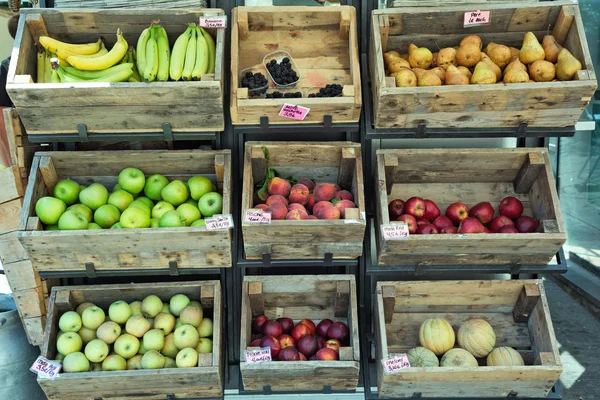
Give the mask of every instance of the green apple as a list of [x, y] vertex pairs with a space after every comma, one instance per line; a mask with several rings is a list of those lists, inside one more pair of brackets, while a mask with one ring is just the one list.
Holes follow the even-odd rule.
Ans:
[[131, 309], [132, 316], [135, 315], [140, 315], [142, 314], [141, 307], [141, 301], [135, 301], [129, 304], [129, 305]]
[[113, 344], [121, 334], [121, 329], [120, 325], [113, 321], [108, 321], [101, 324], [98, 328], [96, 332], [97, 338], [102, 340], [108, 344]]
[[118, 183], [121, 188], [126, 191], [134, 195], [140, 193], [144, 189], [145, 181], [145, 177], [142, 171], [136, 168], [130, 168], [126, 168], [120, 172], [118, 179]]
[[114, 349], [115, 353], [124, 358], [129, 359], [137, 354], [140, 346], [140, 342], [138, 338], [128, 333], [125, 333], [118, 337], [114, 343]]
[[82, 317], [83, 326], [89, 329], [96, 330], [105, 320], [105, 313], [101, 308], [96, 306], [91, 307], [87, 308], [83, 311]]
[[165, 356], [165, 364], [164, 368], [177, 368], [176, 361], [174, 358], [169, 357]]
[[171, 333], [164, 337], [164, 345], [162, 349], [161, 350], [161, 354], [173, 358], [175, 358], [179, 350], [175, 344], [174, 337], [174, 333]]
[[212, 353], [212, 346], [213, 348], [212, 340], [208, 338], [200, 338], [197, 346], [196, 349], [200, 354], [205, 354]]
[[90, 367], [89, 372], [101, 372], [102, 370], [102, 363], [90, 363]]
[[204, 217], [211, 217], [215, 214], [220, 214], [222, 211], [222, 197], [220, 193], [214, 192], [209, 192], [201, 197], [199, 201], [199, 209]]
[[79, 191], [80, 193], [79, 184], [69, 179], [63, 179], [57, 183], [54, 189], [53, 193], [55, 198], [62, 200], [67, 206], [74, 204], [78, 201]]
[[99, 230], [104, 229], [101, 226], [96, 223], [90, 222], [92, 223], [88, 223], [87, 230]]
[[109, 228], [111, 229], [123, 229], [123, 228], [120, 222], [118, 222], [116, 223]]
[[176, 320], [175, 316], [171, 315], [170, 313], [166, 313], [163, 311], [156, 316], [154, 322], [154, 328], [159, 329], [163, 331], [165, 335], [167, 335], [172, 332], [175, 326]]
[[153, 218], [157, 218], [160, 219], [165, 212], [175, 210], [175, 207], [169, 203], [168, 203], [164, 201], [160, 201], [156, 203], [156, 204], [153, 208], [151, 213]]
[[161, 194], [162, 199], [176, 207], [183, 203], [187, 200], [189, 196], [189, 192], [187, 187], [182, 181], [178, 180], [174, 180], [162, 189]]
[[125, 359], [119, 355], [110, 355], [106, 357], [102, 363], [102, 371], [119, 371], [126, 370], [127, 364]]
[[85, 309], [90, 307], [95, 306], [95, 304], [90, 302], [86, 302], [79, 304], [76, 309], [76, 311], [80, 316], [84, 313], [83, 312]]
[[159, 221], [159, 227], [165, 228], [168, 227], [185, 227], [184, 218], [176, 211], [172, 210], [164, 213], [161, 217]]
[[161, 312], [165, 313], [170, 314], [169, 305], [169, 303], [163, 303], [163, 308]]
[[142, 369], [141, 363], [142, 355], [138, 354], [127, 360], [127, 370], [137, 370]]
[[154, 202], [150, 199], [149, 198], [144, 196], [140, 196], [135, 199], [137, 201], [141, 201], [145, 203], [150, 209], [151, 211], [154, 206]]
[[176, 320], [175, 330], [176, 329], [184, 325], [181, 321], [180, 317], [179, 319], [178, 317]]
[[81, 337], [83, 345], [86, 345], [91, 341], [97, 338], [97, 332], [94, 330], [92, 330], [82, 326], [78, 332], [77, 332], [80, 337]]
[[122, 228], [146, 228], [150, 227], [150, 215], [143, 210], [137, 207], [130, 207], [124, 211], [121, 215], [120, 219], [120, 223]]
[[109, 204], [106, 204], [101, 206], [95, 211], [94, 216], [94, 221], [103, 228], [107, 229], [116, 223], [119, 222], [121, 213], [117, 207]]
[[163, 303], [158, 296], [154, 295], [150, 295], [143, 299], [141, 307], [142, 312], [145, 317], [153, 318], [161, 312], [163, 307]]
[[199, 338], [198, 333], [195, 327], [191, 325], [185, 324], [175, 330], [174, 335], [174, 342], [178, 349], [191, 348], [195, 348], [199, 342]]
[[114, 206], [118, 208], [121, 213], [134, 201], [133, 195], [126, 191], [122, 190], [119, 190], [112, 193], [109, 197], [107, 203]]
[[193, 326], [197, 328], [200, 324], [203, 318], [203, 309], [192, 306], [188, 306], [182, 310], [180, 314], [180, 318], [183, 324], [188, 324]]
[[183, 204], [190, 204], [197, 208], [198, 208], [198, 201], [195, 200], [191, 198], [190, 198]]
[[73, 352], [64, 357], [62, 362], [62, 366], [63, 372], [70, 373], [83, 372], [87, 372], [90, 368], [90, 364], [88, 360], [84, 354], [80, 352]]
[[194, 227], [201, 227], [205, 226], [205, 220], [203, 219], [199, 219], [195, 221], [189, 226]]
[[188, 184], [190, 191], [190, 196], [196, 201], [200, 199], [203, 195], [212, 191], [212, 183], [208, 177], [202, 176], [194, 176], [188, 180]]
[[200, 337], [203, 338], [211, 337], [213, 333], [213, 323], [211, 319], [209, 318], [203, 318], [200, 324], [197, 328]]
[[150, 350], [144, 354], [141, 361], [142, 369], [159, 369], [164, 368], [165, 364], [165, 357], [156, 350]]
[[108, 356], [109, 350], [109, 346], [103, 341], [99, 339], [94, 339], [85, 346], [84, 352], [89, 361], [97, 363], [102, 361]]
[[66, 332], [78, 332], [82, 325], [82, 321], [80, 316], [77, 312], [73, 311], [67, 311], [60, 317], [59, 322], [59, 327], [61, 331]]
[[162, 189], [167, 186], [169, 182], [167, 178], [160, 174], [156, 174], [149, 177], [146, 181], [144, 189], [144, 192], [147, 197], [155, 201], [158, 201], [162, 199], [161, 194]]
[[143, 355], [149, 350], [147, 349], [146, 349], [143, 343], [143, 339], [141, 342], [140, 340], [140, 346], [138, 352], [138, 354]]
[[72, 353], [80, 351], [82, 347], [83, 343], [81, 337], [75, 332], [65, 332], [58, 338], [56, 346], [58, 352], [66, 356]]
[[149, 218], [151, 214], [151, 207], [145, 202], [141, 200], [136, 199], [130, 204], [128, 208], [139, 208], [141, 209], [148, 214]]
[[79, 188], [80, 190], [79, 189], [80, 192], [86, 188], [87, 186], [79, 184]]
[[72, 211], [65, 211], [60, 217], [58, 222], [58, 226], [59, 230], [87, 230], [88, 226], [88, 221], [84, 215], [76, 211], [70, 210]]
[[57, 361], [62, 362], [63, 359], [64, 361], [65, 356], [59, 353], [57, 353], [55, 359]]
[[123, 190], [119, 184], [117, 184], [113, 186], [112, 191], [113, 193], [118, 191]]
[[151, 218], [151, 223], [150, 227], [153, 228], [159, 228], [159, 219], [157, 218]]
[[190, 301], [190, 304], [188, 305], [193, 306], [201, 309], [203, 308], [200, 302], [196, 301]]
[[165, 334], [162, 329], [152, 329], [144, 334], [142, 343], [147, 350], [155, 350], [159, 351], [163, 348], [164, 344], [164, 340]]
[[65, 210], [68, 211], [72, 211], [70, 210], [76, 211], [84, 215], [88, 222], [88, 223], [93, 222], [93, 211], [88, 207], [82, 204], [75, 204], [70, 206]]
[[108, 197], [108, 191], [102, 184], [98, 183], [93, 183], [79, 193], [79, 202], [89, 207], [93, 211], [97, 210], [101, 206], [107, 203]]
[[185, 225], [188, 226], [195, 221], [201, 218], [201, 214], [198, 208], [197, 208], [192, 205], [183, 203], [176, 210], [184, 219]]
[[56, 224], [52, 225], [47, 225], [45, 230], [48, 231], [59, 230], [58, 225]]
[[187, 295], [181, 294], [177, 294], [173, 296], [172, 296], [169, 303], [169, 308], [171, 313], [175, 316], [179, 316], [181, 311], [189, 305], [190, 305], [190, 300]]
[[43, 197], [36, 202], [35, 208], [36, 214], [42, 223], [49, 225], [57, 224], [61, 215], [65, 212], [66, 208], [66, 204], [62, 200], [52, 197], [45, 196], [47, 197]]
[[196, 367], [198, 363], [198, 353], [195, 349], [191, 348], [185, 348], [180, 351], [177, 355], [176, 360], [176, 364], [178, 368], [189, 368]]
[[122, 300], [114, 302], [109, 306], [108, 312], [110, 319], [118, 324], [125, 324], [132, 315], [132, 311], [130, 305], [126, 302]]
[[130, 317], [127, 322], [125, 328], [126, 332], [138, 338], [142, 338], [145, 333], [151, 328], [151, 324], [143, 315], [139, 314], [135, 314]]

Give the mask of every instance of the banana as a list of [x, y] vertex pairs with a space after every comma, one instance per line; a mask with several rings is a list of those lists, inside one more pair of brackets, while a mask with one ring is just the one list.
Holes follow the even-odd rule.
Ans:
[[125, 55], [128, 49], [128, 45], [123, 36], [122, 32], [119, 28], [117, 31], [117, 41], [113, 47], [108, 53], [98, 57], [89, 58], [78, 56], [68, 56], [65, 60], [72, 66], [81, 70], [92, 71], [103, 70], [111, 67], [119, 62]]
[[212, 37], [206, 30], [201, 27], [200, 28], [208, 46], [209, 61], [208, 64], [208, 73], [214, 73], [215, 71], [216, 49], [215, 43], [213, 38]]
[[45, 62], [44, 71], [44, 77], [43, 81], [46, 83], [50, 83], [52, 78], [52, 68], [50, 60], [51, 58], [51, 54], [47, 51], [45, 51], [45, 55], [44, 64]]
[[84, 44], [71, 44], [59, 41], [55, 39], [51, 38], [47, 36], [39, 36], [39, 43], [47, 50], [53, 53], [58, 53], [58, 51], [67, 51], [74, 54], [81, 55], [91, 55], [97, 53], [100, 49], [101, 43], [102, 43], [100, 38], [97, 42]]
[[182, 75], [183, 80], [187, 81], [191, 80], [193, 70], [195, 66], [197, 47], [196, 29], [194, 27], [191, 31], [190, 39], [187, 46], [185, 60]]
[[174, 44], [170, 62], [170, 76], [172, 80], [177, 81], [181, 78], [185, 60], [186, 52], [188, 45], [192, 28], [188, 27], [184, 33], [179, 36]]
[[111, 73], [95, 79], [81, 79], [73, 76], [67, 73], [63, 70], [60, 67], [57, 72], [60, 78], [63, 83], [86, 82], [120, 82], [127, 81], [133, 74], [133, 70], [130, 68], [124, 68], [118, 69]]
[[51, 83], [61, 83], [61, 79], [57, 71], [58, 70], [52, 69], [51, 76]]
[[58, 60], [60, 65], [66, 66], [70, 66], [70, 64], [64, 59], [60, 57], [56, 54], [54, 55]]
[[150, 38], [151, 34], [151, 27], [150, 27], [143, 30], [138, 40], [136, 48], [136, 65], [138, 70], [140, 74], [145, 70], [146, 51], [147, 43]]
[[134, 65], [131, 63], [126, 63], [122, 64], [119, 64], [105, 70], [97, 71], [82, 71], [72, 67], [66, 67], [60, 66], [59, 69], [60, 70], [68, 75], [81, 80], [88, 80], [101, 78], [107, 75], [110, 75], [118, 71], [132, 69]]
[[103, 43], [101, 43], [100, 50], [96, 53], [89, 55], [82, 55], [74, 53], [73, 52], [61, 49], [57, 49], [56, 53], [59, 58], [64, 60], [65, 59], [69, 56], [77, 56], [85, 58], [94, 58], [99, 57], [108, 53], [108, 51], [106, 48]]
[[202, 75], [207, 73], [208, 69], [209, 57], [208, 50], [208, 46], [201, 31], [199, 27], [196, 27], [197, 43], [197, 48], [195, 65], [192, 74], [192, 80], [201, 80]]
[[140, 75], [137, 69], [136, 64], [135, 53], [137, 52], [131, 46], [130, 48], [131, 52], [129, 52], [129, 62], [133, 64], [132, 71], [133, 69], [133, 75], [129, 78], [129, 82], [142, 82], [143, 80]]
[[36, 82], [39, 83], [44, 83], [45, 67], [45, 61], [46, 53], [47, 52], [43, 51], [37, 54], [37, 77]]
[[158, 25], [157, 30], [158, 35], [157, 37], [158, 57], [159, 67], [158, 65], [157, 81], [168, 81], [169, 77], [170, 51], [169, 43], [167, 34], [165, 30], [162, 26]]
[[147, 43], [146, 49], [146, 53], [145, 68], [141, 74], [145, 82], [151, 82], [155, 80], [158, 72], [159, 62], [159, 57], [157, 43], [157, 29], [154, 25], [151, 30], [151, 36]]

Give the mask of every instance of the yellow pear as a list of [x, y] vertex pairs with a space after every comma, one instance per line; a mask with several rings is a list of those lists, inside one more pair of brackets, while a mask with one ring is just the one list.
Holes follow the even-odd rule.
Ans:
[[505, 75], [510, 71], [513, 69], [518, 69], [522, 71], [527, 73], [527, 68], [518, 58], [508, 64], [504, 70], [504, 75]]
[[468, 43], [476, 44], [481, 51], [482, 45], [482, 41], [480, 37], [476, 35], [468, 35], [461, 40], [460, 45], [461, 47]]
[[436, 74], [440, 79], [442, 83], [442, 85], [445, 81], [446, 77], [446, 70], [440, 67], [436, 67], [430, 70], [430, 71]]
[[409, 62], [412, 68], [421, 68], [426, 69], [431, 66], [433, 56], [430, 50], [424, 47], [420, 48], [413, 44], [409, 44]]
[[557, 62], [558, 55], [560, 51], [563, 47], [557, 43], [553, 35], [545, 35], [542, 42], [542, 46], [544, 50], [545, 54], [545, 60], [553, 63]]
[[488, 44], [486, 54], [498, 67], [503, 68], [510, 62], [511, 56], [511, 52], [510, 48], [504, 45], [498, 44], [492, 42]]
[[519, 57], [520, 61], [524, 64], [530, 64], [538, 60], [545, 60], [545, 53], [543, 48], [536, 37], [532, 32], [527, 32], [524, 37], [523, 43], [519, 53]]
[[451, 48], [444, 48], [440, 50], [437, 54], [437, 61], [436, 59], [437, 66], [441, 67], [445, 69], [450, 65], [457, 66], [456, 55], [456, 49], [449, 47]]
[[393, 61], [388, 65], [388, 69], [390, 73], [391, 74], [400, 71], [401, 68], [409, 68], [410, 70], [410, 64], [405, 60], [400, 58]]
[[437, 60], [438, 52], [434, 52], [433, 54], [432, 52], [432, 59], [431, 68], [434, 68], [438, 66], [437, 64]]
[[529, 74], [532, 79], [537, 82], [548, 82], [552, 81], [555, 77], [555, 68], [554, 64], [548, 61], [544, 60], [538, 60], [533, 63], [529, 65]]
[[496, 84], [497, 80], [495, 72], [490, 68], [486, 62], [480, 61], [475, 67], [475, 69], [471, 78], [471, 84]]
[[559, 53], [557, 58], [556, 71], [556, 75], [559, 80], [571, 80], [575, 75], [578, 71], [582, 69], [582, 65], [579, 60], [574, 57], [565, 47]]
[[409, 60], [409, 56], [408, 53], [404, 53], [400, 55], [401, 58], [406, 60], [407, 61]]
[[509, 48], [511, 52], [511, 58], [509, 62], [513, 62], [515, 59], [519, 59], [519, 54], [520, 50], [517, 48], [513, 47], [509, 47]]
[[445, 85], [469, 85], [469, 78], [462, 73], [457, 67], [451, 64], [446, 68]]
[[383, 54], [385, 65], [387, 66], [388, 65], [395, 60], [397, 60], [401, 58], [400, 54], [396, 51], [389, 51]]
[[470, 80], [472, 73], [470, 69], [466, 67], [462, 66], [458, 66], [457, 69]]
[[513, 68], [504, 73], [503, 83], [527, 83], [529, 80], [529, 74], [525, 71], [519, 68]]
[[392, 74], [395, 79], [396, 87], [417, 87], [417, 78], [415, 74], [411, 70], [406, 68], [402, 68], [401, 70]]
[[442, 82], [440, 78], [433, 72], [427, 70], [419, 76], [417, 82], [418, 86], [441, 86]]
[[459, 47], [457, 51], [456, 56], [456, 60], [459, 65], [467, 67], [471, 67], [476, 65], [481, 59], [482, 54], [478, 45], [474, 43], [467, 43]]
[[482, 56], [481, 61], [486, 63], [491, 70], [496, 74], [496, 77], [497, 81], [502, 79], [502, 71], [499, 66], [494, 63], [485, 53], [482, 53]]
[[411, 68], [412, 72], [416, 75], [417, 79], [424, 73], [428, 71], [427, 70], [420, 68]]

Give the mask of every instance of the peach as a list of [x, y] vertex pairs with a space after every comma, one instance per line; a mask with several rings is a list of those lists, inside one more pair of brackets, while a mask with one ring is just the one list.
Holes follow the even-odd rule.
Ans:
[[334, 207], [334, 206], [331, 202], [327, 201], [320, 201], [314, 205], [313, 210], [312, 208], [313, 215], [318, 216], [318, 215], [322, 208], [329, 207], [329, 206]]
[[286, 180], [281, 178], [275, 177], [270, 180], [268, 184], [267, 189], [270, 195], [280, 195], [284, 197], [288, 197], [290, 193], [291, 187], [290, 183]]
[[311, 191], [315, 188], [315, 183], [311, 180], [307, 178], [302, 178], [296, 183], [301, 184], [302, 184], [305, 186]]
[[272, 195], [268, 197], [266, 201], [266, 205], [269, 206], [276, 202], [283, 204], [286, 208], [288, 205], [288, 200], [284, 197], [280, 195]]
[[288, 211], [295, 210], [301, 210], [307, 213], [308, 215], [308, 212], [306, 208], [301, 204], [297, 203], [293, 203], [288, 206]]
[[308, 215], [305, 211], [296, 209], [297, 210], [292, 210], [288, 212], [285, 218], [287, 220], [304, 220], [308, 219]]
[[317, 215], [319, 219], [323, 219], [330, 220], [340, 219], [340, 211], [334, 206], [330, 206], [332, 207], [325, 207], [321, 209]]
[[289, 197], [289, 201], [293, 203], [298, 203], [303, 205], [307, 203], [309, 199], [309, 194], [310, 196], [309, 190], [305, 185], [301, 184], [295, 184], [291, 189]]
[[343, 199], [345, 200], [343, 200], [338, 201], [335, 205], [335, 206], [338, 210], [342, 219], [346, 218], [345, 217], [345, 209], [348, 208], [353, 208], [356, 206], [355, 205], [352, 201]]
[[328, 201], [335, 197], [336, 193], [336, 189], [337, 185], [332, 184], [328, 183], [320, 183], [315, 186], [313, 193], [317, 202], [324, 201]]
[[318, 220], [318, 217], [317, 217], [313, 215], [309, 215], [308, 219], [311, 220]]
[[262, 195], [259, 196], [258, 191], [255, 191], [254, 193], [253, 200], [255, 205], [258, 204], [264, 204], [269, 195], [267, 191], [263, 192]]
[[272, 204], [265, 211], [271, 213], [271, 219], [274, 220], [284, 220], [288, 212], [286, 206], [278, 202], [276, 202]]
[[315, 200], [314, 194], [310, 194], [307, 202], [305, 205], [307, 212], [309, 212], [309, 213], [313, 212], [313, 208], [316, 203], [316, 198]]
[[336, 193], [335, 198], [339, 200], [346, 200], [353, 201], [353, 194], [346, 190], [341, 190]]
[[259, 209], [263, 211], [266, 211], [268, 207], [266, 204], [258, 204], [254, 206], [255, 209]]

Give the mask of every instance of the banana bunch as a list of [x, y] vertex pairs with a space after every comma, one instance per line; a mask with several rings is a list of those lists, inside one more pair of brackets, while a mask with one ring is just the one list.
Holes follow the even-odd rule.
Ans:
[[136, 53], [135, 49], [131, 46], [130, 46], [125, 56], [122, 60], [120, 64], [128, 64], [126, 63], [132, 64], [133, 75], [129, 78], [129, 82], [142, 82], [142, 78], [141, 78], [136, 66]]
[[202, 28], [192, 23], [188, 27], [184, 33], [178, 37], [173, 47], [169, 71], [170, 79], [177, 81], [181, 79], [186, 81], [193, 80], [201, 80], [202, 75], [209, 73], [214, 73], [215, 63], [215, 55], [216, 51], [214, 41], [211, 35]]
[[153, 23], [150, 27], [145, 29], [140, 36], [137, 43], [136, 54], [136, 63], [138, 71], [145, 82], [160, 81], [167, 81], [169, 77], [169, 68], [171, 55], [170, 50], [167, 33], [163, 27], [157, 23]]
[[59, 65], [56, 70], [61, 83], [86, 82], [127, 82], [134, 74], [133, 70], [134, 64], [132, 63], [122, 63], [103, 70], [93, 71], [76, 69], [76, 68]]

